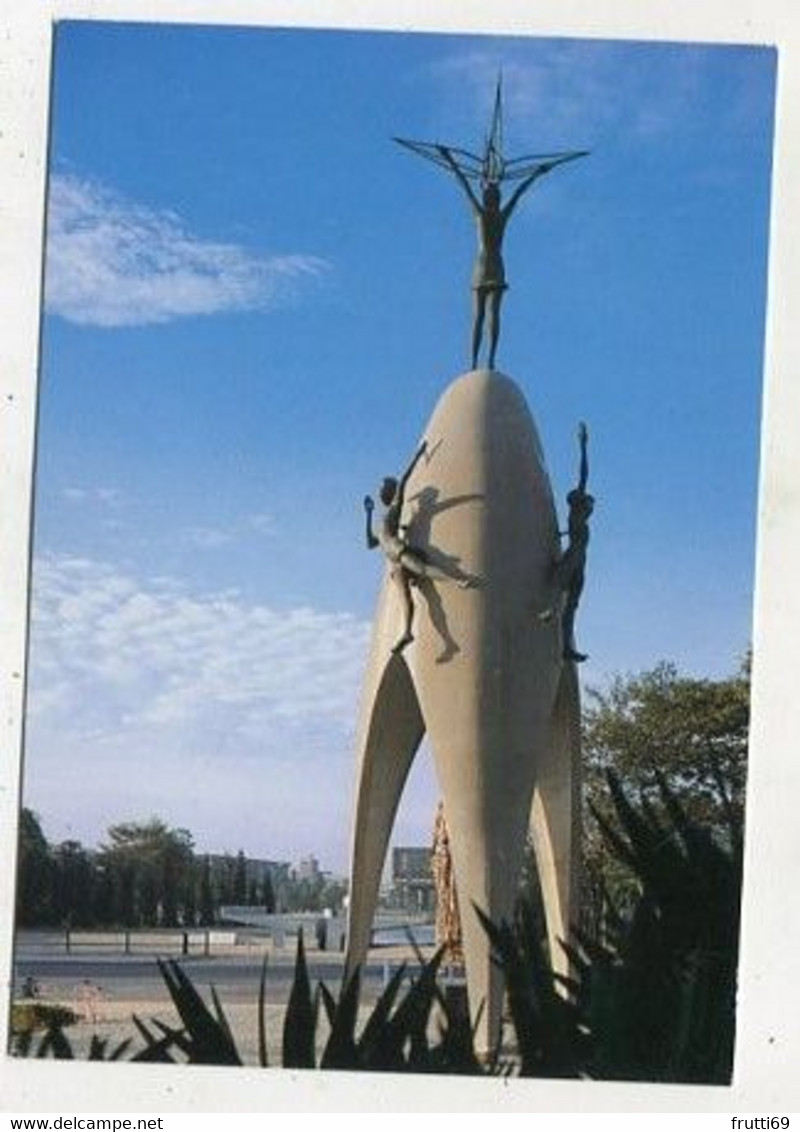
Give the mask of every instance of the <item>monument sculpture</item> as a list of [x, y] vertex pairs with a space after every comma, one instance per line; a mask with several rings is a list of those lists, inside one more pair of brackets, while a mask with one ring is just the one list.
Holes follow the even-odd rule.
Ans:
[[[477, 227], [478, 251], [472, 274], [473, 318], [471, 360], [473, 370], [477, 367], [487, 309], [489, 317], [489, 340], [488, 367], [493, 370], [500, 331], [500, 311], [503, 294], [508, 288], [502, 251], [506, 226], [520, 199], [538, 179], [558, 166], [586, 155], [586, 150], [547, 155], [533, 155], [506, 161], [502, 147], [502, 87], [498, 79], [493, 117], [483, 157], [455, 147], [397, 138], [393, 139], [413, 152], [443, 166], [455, 175], [471, 206]], [[520, 181], [509, 200], [502, 205], [501, 186], [506, 181]], [[480, 199], [470, 184], [473, 180], [480, 185]]]
[[[435, 406], [415, 455], [402, 479], [385, 481], [380, 496], [387, 509], [377, 536], [372, 529], [373, 500], [366, 500], [368, 546], [382, 545], [388, 561], [373, 628], [359, 723], [346, 970], [365, 960], [380, 880], [396, 810], [413, 758], [425, 734], [429, 739], [443, 802], [460, 914], [469, 1003], [478, 1051], [492, 1049], [499, 1035], [504, 991], [477, 908], [496, 922], [512, 917], [528, 832], [533, 838], [554, 968], [566, 972], [567, 962], [559, 941], [567, 939], [575, 908], [580, 804], [580, 715], [573, 624], [583, 578], [588, 517], [586, 433], [582, 432], [582, 469], [570, 513], [570, 540], [563, 557], [552, 491], [536, 426], [518, 384], [493, 368], [505, 276], [500, 251], [505, 225], [518, 198], [546, 169], [579, 153], [507, 161], [502, 152], [502, 93], [498, 87], [492, 124], [482, 158], [454, 147], [403, 142], [463, 178], [497, 190], [499, 214], [502, 183], [516, 178], [522, 183], [506, 204], [505, 220], [482, 213], [472, 369], [451, 381]], [[475, 338], [480, 345], [484, 309], [490, 313], [490, 368], [477, 368]]]

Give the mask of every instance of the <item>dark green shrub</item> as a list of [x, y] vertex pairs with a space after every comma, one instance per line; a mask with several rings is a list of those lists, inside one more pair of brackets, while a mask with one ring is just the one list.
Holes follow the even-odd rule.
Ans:
[[72, 1025], [79, 1021], [80, 1016], [69, 1007], [58, 1004], [50, 1004], [36, 1001], [13, 1002], [11, 1013], [10, 1029], [13, 1035], [42, 1030], [61, 1029]]
[[614, 776], [608, 777], [619, 828], [598, 817], [605, 838], [638, 881], [641, 893], [630, 918], [611, 915], [605, 940], [582, 941], [591, 965], [587, 973], [591, 988], [588, 1024], [594, 1036], [593, 1076], [614, 1079], [729, 1084], [733, 1060], [742, 862], [742, 830], [734, 830], [728, 847], [715, 839], [707, 830], [689, 818], [666, 783], [659, 783], [663, 804], [659, 810], [646, 799], [634, 808]]

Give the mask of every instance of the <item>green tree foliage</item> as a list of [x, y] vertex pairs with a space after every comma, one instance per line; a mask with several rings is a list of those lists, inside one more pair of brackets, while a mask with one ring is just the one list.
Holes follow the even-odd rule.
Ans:
[[129, 822], [112, 826], [108, 831], [108, 842], [101, 848], [98, 858], [101, 866], [118, 877], [116, 919], [126, 926], [133, 927], [163, 924], [173, 926], [182, 920], [194, 880], [194, 861], [192, 836], [187, 830], [170, 828], [157, 817], [143, 823]]
[[77, 840], [66, 840], [56, 847], [53, 853], [54, 891], [54, 910], [58, 922], [86, 926], [94, 924], [96, 915], [96, 893], [100, 878], [95, 864], [91, 856]]
[[17, 886], [17, 921], [19, 926], [26, 927], [53, 922], [55, 913], [54, 904], [54, 864], [48, 843], [44, 835], [37, 815], [27, 808], [23, 808], [20, 815], [18, 853]]
[[[217, 921], [219, 905], [240, 904], [276, 911], [276, 895], [271, 873], [250, 875], [253, 868], [243, 851], [214, 861], [209, 856], [195, 857], [191, 832], [184, 829], [174, 829], [158, 818], [120, 823], [109, 827], [106, 843], [97, 850], [88, 850], [78, 841], [68, 840], [54, 846], [49, 844], [36, 815], [25, 808], [20, 817], [19, 842], [18, 924], [22, 926], [69, 925], [75, 928], [214, 925]], [[305, 910], [340, 905], [344, 887], [320, 877], [312, 892], [299, 892], [295, 907]]]
[[236, 859], [229, 854], [225, 854], [224, 858], [216, 871], [217, 897], [219, 905], [226, 906], [238, 903], [234, 898], [235, 890]]
[[[112, 871], [102, 866], [96, 866], [96, 873], [93, 896], [93, 906], [91, 924], [101, 926], [112, 926], [116, 921], [117, 894], [119, 879]], [[75, 926], [87, 926], [76, 919], [72, 919]]]
[[734, 676], [720, 680], [682, 677], [674, 665], [665, 663], [637, 676], [616, 679], [607, 692], [589, 691], [584, 713], [583, 740], [586, 809], [584, 855], [590, 925], [609, 894], [615, 903], [629, 907], [638, 890], [630, 875], [601, 836], [593, 811], [608, 819], [612, 812], [606, 777], [611, 772], [629, 791], [659, 808], [662, 804], [661, 780], [689, 817], [711, 831], [720, 844], [733, 848], [742, 834], [749, 722], [750, 671], [748, 657]]
[[271, 872], [267, 871], [265, 874], [263, 884], [263, 902], [264, 910], [269, 914], [275, 913], [276, 909], [276, 897], [273, 884]]
[[239, 906], [248, 904], [248, 883], [246, 859], [244, 852], [241, 848], [237, 854], [233, 872], [232, 903]]
[[592, 964], [580, 980], [587, 995], [586, 1024], [595, 1037], [590, 1075], [604, 1078], [727, 1084], [732, 1079], [742, 866], [742, 840], [735, 836], [730, 845], [722, 845], [706, 826], [692, 820], [662, 780], [660, 811], [646, 799], [633, 806], [613, 774], [608, 776], [615, 817], [612, 823], [599, 822], [610, 847], [638, 880], [639, 895], [629, 916], [611, 921], [602, 941], [587, 941], [584, 949]]
[[201, 926], [212, 926], [216, 920], [216, 904], [212, 882], [210, 858], [206, 855], [203, 859], [200, 868], [199, 897], [199, 922]]

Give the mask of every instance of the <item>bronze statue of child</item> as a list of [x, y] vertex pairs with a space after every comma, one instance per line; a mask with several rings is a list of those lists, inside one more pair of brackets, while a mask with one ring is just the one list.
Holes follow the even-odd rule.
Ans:
[[400, 480], [393, 477], [385, 477], [378, 493], [385, 509], [376, 535], [373, 530], [372, 518], [375, 505], [371, 495], [364, 498], [366, 521], [366, 540], [368, 550], [380, 546], [389, 562], [390, 574], [400, 593], [404, 612], [404, 632], [391, 650], [397, 655], [414, 639], [412, 630], [414, 609], [411, 587], [419, 584], [422, 579], [455, 580], [463, 587], [470, 585], [470, 579], [452, 579], [446, 573], [429, 562], [423, 550], [409, 545], [403, 532], [405, 528], [401, 521], [407, 483], [414, 469], [427, 450], [427, 442], [423, 441]]

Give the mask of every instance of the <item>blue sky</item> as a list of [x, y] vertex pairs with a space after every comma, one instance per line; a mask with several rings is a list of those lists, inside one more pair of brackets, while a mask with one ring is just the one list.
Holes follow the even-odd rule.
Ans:
[[[506, 149], [513, 153], [587, 148], [592, 155], [540, 181], [514, 215], [507, 239], [508, 292], [497, 365], [522, 386], [537, 420], [559, 502], [576, 479], [576, 422], [589, 422], [595, 511], [588, 580], [579, 616], [579, 644], [591, 654], [580, 675], [590, 687], [669, 658], [691, 674], [723, 675], [735, 669], [750, 640], [775, 55], [759, 48], [422, 35], [227, 29], [68, 23], [57, 32], [37, 488], [33, 620], [25, 794], [51, 836], [97, 841], [111, 821], [157, 814], [193, 830], [199, 847], [295, 860], [311, 850], [337, 871], [346, 867], [353, 775], [352, 742], [368, 633], [383, 566], [363, 549], [361, 496], [407, 461], [441, 390], [467, 365], [473, 221], [452, 177], [392, 145], [392, 134], [481, 147], [500, 67], [506, 98]], [[404, 800], [396, 841], [427, 842], [436, 802], [433, 774], [422, 756]]]

